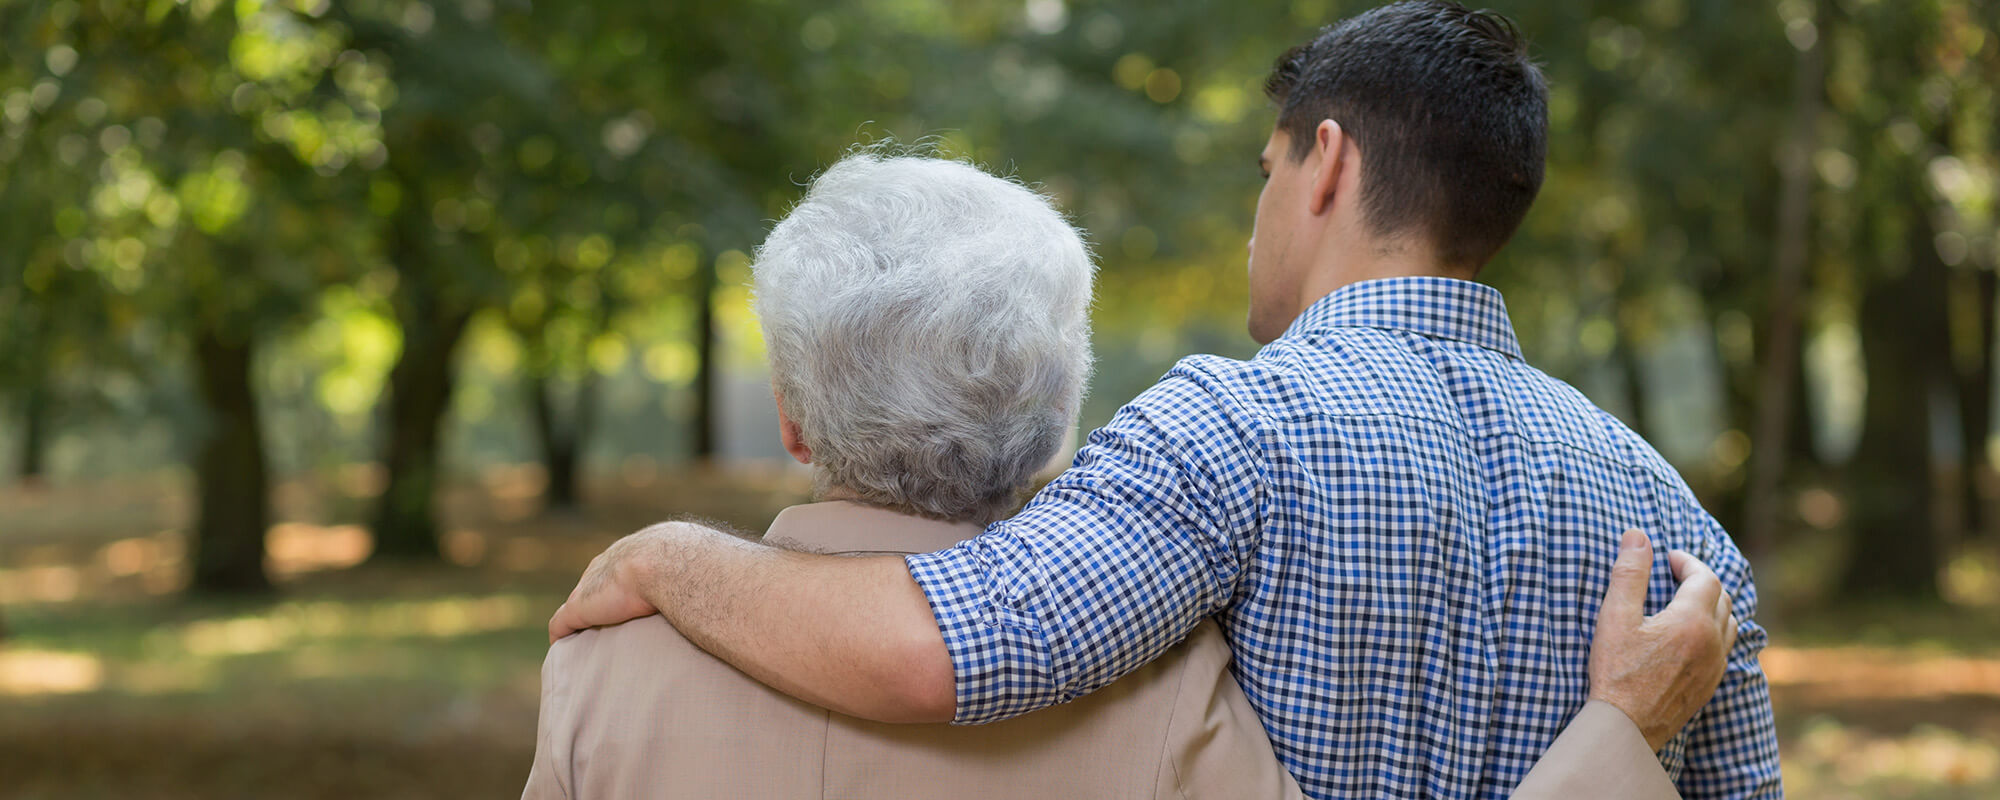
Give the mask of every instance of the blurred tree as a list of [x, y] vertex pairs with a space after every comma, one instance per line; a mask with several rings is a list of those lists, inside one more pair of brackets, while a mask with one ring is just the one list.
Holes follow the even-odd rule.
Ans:
[[[197, 585], [259, 586], [269, 478], [258, 384], [273, 353], [336, 297], [397, 336], [375, 430], [387, 485], [372, 516], [382, 558], [437, 558], [436, 498], [466, 331], [497, 322], [519, 341], [518, 396], [555, 508], [576, 502], [605, 377], [640, 364], [684, 412], [691, 456], [715, 454], [723, 344], [742, 334], [740, 264], [807, 178], [861, 138], [916, 140], [1036, 182], [1086, 227], [1101, 264], [1099, 334], [1169, 359], [1195, 326], [1233, 331], [1243, 317], [1242, 249], [1258, 184], [1251, 164], [1273, 121], [1258, 84], [1280, 51], [1373, 2], [1274, 0], [1230, 9], [1136, 0], [669, 4], [267, 0], [21, 0], [0, 6], [0, 238], [0, 368], [17, 473], [39, 472], [51, 429], [72, 430], [97, 370], [138, 375], [162, 395], [191, 384], [204, 419], [175, 420], [196, 433]], [[1817, 481], [1832, 406], [1806, 402], [1801, 356], [1859, 321], [1867, 365], [1865, 427], [1842, 502], [1811, 525], [1851, 531], [1863, 565], [1894, 555], [1935, 567], [1951, 547], [1908, 548], [1923, 519], [1908, 504], [1935, 489], [1981, 527], [1993, 380], [1995, 85], [2000, 85], [1996, 4], [1985, 0], [1716, 2], [1591, 0], [1565, 4], [1506, 2], [1551, 77], [1551, 148], [1544, 194], [1522, 232], [1481, 278], [1504, 288], [1533, 361], [1584, 386], [1647, 436], [1700, 438], [1679, 463], [1713, 509], [1760, 555], [1804, 527], [1797, 491]], [[1720, 420], [1688, 423], [1688, 396], [1714, 391]], [[1661, 373], [1670, 349], [1706, 349], [1687, 376]], [[1925, 468], [1957, 453], [1960, 478], [1936, 487]], [[375, 391], [367, 381], [345, 412], [356, 417]], [[1935, 592], [1900, 578], [1896, 593]]]
[[[1963, 490], [1938, 486], [1941, 455], [1934, 445], [1959, 404], [1939, 401], [1959, 390], [1951, 325], [1952, 261], [1966, 257], [1951, 246], [1952, 186], [1939, 180], [1940, 168], [1964, 163], [1957, 157], [1958, 130], [1979, 106], [1963, 105], [1951, 73], [1964, 69], [1964, 29], [1954, 22], [1967, 5], [1943, 0], [1892, 8], [1848, 7], [1834, 34], [1848, 62], [1836, 66], [1848, 78], [1835, 97], [1846, 105], [1849, 144], [1861, 157], [1853, 213], [1862, 225], [1855, 250], [1877, 262], [1862, 271], [1867, 289], [1861, 304], [1861, 334], [1868, 377], [1866, 417], [1860, 446], [1849, 469], [1856, 542], [1841, 584], [1841, 596], [1855, 598], [1890, 596], [1927, 602], [1939, 599], [1939, 579], [1951, 537], [1939, 529], [1939, 502], [1962, 503]], [[1980, 413], [1954, 420], [1962, 429], [1983, 426]], [[1968, 451], [1960, 461], [1975, 463], [1979, 456]]]
[[[1939, 71], [1953, 86], [1953, 104], [1965, 122], [1955, 127], [1959, 141], [1949, 143], [1954, 159], [1943, 164], [1946, 223], [1939, 245], [1957, 258], [1952, 280], [1957, 386], [1961, 441], [1962, 529], [1970, 536], [1991, 538], [1997, 525], [1992, 506], [2000, 481], [1993, 463], [1991, 445], [1996, 349], [1996, 322], [2000, 322], [2000, 232], [1996, 232], [1993, 186], [1996, 171], [2000, 171], [2000, 82], [2000, 2], [1947, 4], [1941, 15], [1943, 42], [1938, 52]], [[1985, 193], [1975, 191], [1981, 172], [1987, 177]], [[1963, 168], [1948, 169], [1955, 162]]]
[[1827, 16], [1818, 0], [1799, 16], [1815, 31], [1809, 40], [1793, 40], [1797, 51], [1792, 119], [1778, 155], [1782, 187], [1776, 213], [1774, 259], [1756, 397], [1757, 411], [1752, 431], [1743, 537], [1747, 554], [1754, 563], [1765, 563], [1776, 546], [1785, 466], [1793, 451], [1792, 437], [1802, 432], [1794, 424], [1802, 333], [1802, 294], [1810, 236], [1810, 210], [1813, 179], [1810, 162], [1817, 145], [1824, 93], [1824, 54], [1818, 31], [1826, 27]]
[[46, 30], [21, 8], [3, 12], [5, 53], [0, 55], [0, 86], [22, 87], [6, 95], [0, 146], [0, 239], [13, 244], [0, 252], [0, 395], [19, 417], [18, 440], [11, 460], [18, 481], [36, 485], [46, 476], [46, 453], [55, 422], [54, 413], [64, 400], [58, 375], [78, 368], [85, 353], [104, 357], [115, 345], [115, 336], [69, 311], [103, 307], [107, 290], [96, 272], [74, 269], [64, 239], [50, 232], [81, 227], [90, 183], [77, 174], [101, 163], [86, 137], [93, 133], [76, 118], [97, 116], [80, 92], [64, 93], [64, 78], [77, 70], [78, 55], [72, 47], [46, 47]]
[[[543, 241], [562, 232], [562, 223], [581, 221], [590, 228], [630, 227], [632, 214], [609, 215], [603, 206], [565, 215], [550, 210], [568, 206], [562, 195], [573, 191], [604, 198], [597, 147], [590, 146], [595, 119], [566, 102], [574, 91], [535, 52], [516, 43], [490, 5], [470, 4], [439, 9], [418, 1], [344, 10], [335, 15], [352, 32], [351, 47], [386, 66], [398, 100], [382, 119], [389, 164], [374, 185], [384, 258], [395, 277], [392, 302], [403, 343], [389, 377], [381, 451], [387, 479], [372, 525], [377, 540], [373, 560], [437, 560], [441, 555], [434, 500], [440, 485], [441, 430], [453, 396], [456, 351], [475, 314], [507, 301], [518, 273], [551, 256], [547, 248], [522, 245], [522, 238]], [[499, 263], [505, 248], [515, 248], [508, 266]], [[578, 247], [570, 246], [560, 257], [574, 261]]]
[[333, 82], [329, 73], [338, 53], [336, 34], [307, 15], [245, 3], [225, 13], [212, 3], [138, 14], [135, 8], [105, 14], [105, 38], [93, 40], [87, 29], [73, 31], [81, 43], [138, 85], [123, 86], [122, 119], [168, 119], [157, 146], [132, 156], [132, 170], [155, 176], [157, 184], [178, 186], [174, 203], [133, 203], [103, 221], [107, 228], [155, 238], [155, 271], [135, 279], [131, 299], [155, 318], [175, 323], [193, 356], [192, 372], [205, 412], [194, 462], [197, 499], [191, 589], [204, 592], [260, 592], [270, 588], [264, 569], [271, 475], [254, 375], [262, 341], [305, 321], [321, 286], [346, 279], [358, 255], [343, 235], [354, 184], [335, 178], [348, 163], [379, 151], [366, 99]]
[[[224, 12], [215, 1], [176, 6], [62, 1], [10, 5], [7, 29], [25, 38], [26, 51], [41, 53], [50, 73], [36, 84], [46, 99], [21, 111], [39, 126], [17, 140], [54, 148], [55, 160], [44, 162], [71, 191], [45, 185], [43, 202], [54, 201], [55, 225], [33, 232], [29, 252], [60, 252], [63, 269], [94, 277], [103, 292], [53, 291], [28, 280], [39, 314], [74, 323], [69, 330], [138, 347], [143, 377], [158, 378], [150, 358], [178, 349], [187, 355], [204, 412], [194, 461], [197, 499], [191, 587], [198, 591], [260, 591], [270, 588], [263, 571], [269, 483], [253, 377], [259, 340], [298, 322], [323, 283], [341, 279], [355, 254], [341, 234], [344, 182], [330, 179], [348, 162], [378, 146], [353, 96], [324, 80], [336, 53], [330, 33], [306, 15], [247, 3]], [[63, 348], [39, 341], [31, 346], [54, 354]]]
[[1921, 192], [1904, 192], [1910, 203], [1902, 221], [1902, 258], [1896, 272], [1879, 279], [1862, 301], [1860, 320], [1869, 381], [1864, 432], [1850, 470], [1856, 541], [1841, 583], [1842, 597], [1870, 599], [1885, 595], [1918, 600], [1936, 600], [1942, 555], [1938, 540], [1931, 428], [1935, 395], [1948, 364], [1949, 334], [1945, 324], [1946, 268], [1936, 256], [1928, 215], [1932, 204]]

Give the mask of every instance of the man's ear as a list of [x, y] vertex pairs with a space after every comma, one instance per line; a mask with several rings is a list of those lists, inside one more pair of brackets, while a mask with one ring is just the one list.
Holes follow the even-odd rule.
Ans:
[[798, 424], [789, 417], [784, 408], [783, 398], [774, 391], [774, 399], [776, 403], [782, 444], [787, 452], [801, 464], [812, 464], [812, 454], [810, 448], [804, 441], [802, 431]]
[[1343, 170], [1353, 166], [1348, 159], [1348, 139], [1340, 125], [1335, 121], [1328, 119], [1321, 121], [1315, 130], [1314, 155], [1318, 158], [1311, 176], [1311, 195], [1309, 199], [1309, 212], [1314, 215], [1324, 215], [1333, 205]]

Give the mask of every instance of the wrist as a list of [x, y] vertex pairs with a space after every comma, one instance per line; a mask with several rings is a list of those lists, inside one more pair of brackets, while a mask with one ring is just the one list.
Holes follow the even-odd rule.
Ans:
[[667, 548], [669, 540], [678, 535], [678, 523], [662, 523], [644, 529], [619, 542], [623, 552], [615, 567], [615, 578], [618, 583], [636, 593], [644, 595], [647, 588], [656, 584], [665, 561], [664, 552]]
[[1653, 752], [1657, 752], [1664, 748], [1673, 731], [1664, 729], [1660, 726], [1649, 727], [1644, 719], [1625, 703], [1603, 694], [1591, 693], [1587, 702], [1599, 704], [1615, 710], [1631, 723]]

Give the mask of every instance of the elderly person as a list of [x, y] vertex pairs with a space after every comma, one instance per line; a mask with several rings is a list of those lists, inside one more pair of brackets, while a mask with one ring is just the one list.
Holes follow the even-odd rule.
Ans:
[[[820, 502], [786, 509], [769, 527], [769, 558], [795, 557], [798, 550], [866, 555], [923, 553], [953, 546], [1012, 508], [1037, 469], [1051, 460], [1073, 428], [1090, 363], [1087, 317], [1092, 267], [1085, 243], [1043, 196], [963, 163], [861, 152], [829, 168], [759, 250], [753, 273], [786, 450], [814, 470]], [[745, 675], [697, 647], [658, 615], [584, 632], [554, 642], [546, 661], [537, 753], [525, 797], [956, 797], [1298, 798], [1303, 792], [1278, 761], [1257, 715], [1231, 674], [1229, 646], [1214, 622], [1203, 622], [1161, 658], [1077, 701], [983, 727], [876, 723], [815, 707], [762, 684], [778, 675]], [[1517, 796], [1674, 796], [1636, 728], [1618, 710], [1587, 707]], [[1644, 594], [1645, 569], [1639, 561], [1626, 591]], [[800, 686], [778, 687], [813, 700]]]

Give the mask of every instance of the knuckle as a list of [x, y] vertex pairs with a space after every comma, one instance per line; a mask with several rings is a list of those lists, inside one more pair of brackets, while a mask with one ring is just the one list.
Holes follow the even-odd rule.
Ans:
[[1700, 625], [1680, 624], [1674, 627], [1672, 634], [1677, 644], [1690, 651], [1699, 651], [1708, 649], [1719, 643], [1720, 634], [1711, 628], [1707, 629]]

